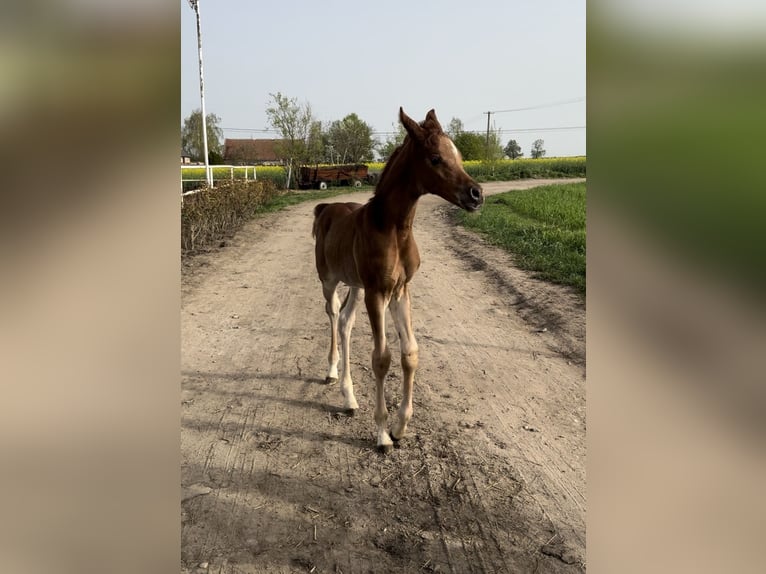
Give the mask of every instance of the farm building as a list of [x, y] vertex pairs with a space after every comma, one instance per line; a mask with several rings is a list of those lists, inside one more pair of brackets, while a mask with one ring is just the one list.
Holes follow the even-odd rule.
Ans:
[[283, 140], [275, 139], [232, 139], [226, 138], [224, 145], [224, 162], [231, 165], [278, 165], [283, 162], [277, 156], [275, 146]]

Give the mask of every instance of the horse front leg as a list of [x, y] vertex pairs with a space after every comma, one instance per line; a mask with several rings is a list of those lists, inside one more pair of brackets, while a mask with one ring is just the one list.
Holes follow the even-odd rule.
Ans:
[[344, 408], [349, 415], [353, 415], [358, 408], [358, 404], [355, 397], [350, 370], [350, 340], [351, 332], [355, 322], [356, 310], [361, 297], [362, 289], [351, 287], [340, 312], [339, 329], [341, 347], [342, 367], [340, 385], [341, 392], [344, 399]]
[[365, 296], [365, 302], [370, 322], [374, 344], [372, 355], [372, 368], [376, 382], [374, 417], [377, 429], [377, 448], [384, 453], [390, 452], [393, 447], [393, 442], [387, 430], [388, 413], [385, 401], [384, 382], [390, 366], [391, 355], [386, 343], [385, 320], [385, 313], [388, 302], [383, 294], [366, 291]]
[[412, 400], [415, 372], [419, 362], [418, 347], [413, 331], [411, 321], [411, 307], [409, 290], [406, 284], [397, 298], [396, 294], [391, 300], [390, 307], [400, 341], [401, 363], [403, 372], [402, 391], [402, 397], [398, 413], [398, 419], [392, 429], [391, 435], [394, 441], [399, 441], [404, 435], [413, 412]]
[[331, 335], [330, 349], [328, 355], [328, 361], [329, 367], [328, 374], [325, 380], [325, 384], [331, 384], [338, 381], [338, 365], [339, 361], [338, 344], [338, 329], [340, 302], [337, 292], [338, 282], [322, 282], [323, 294], [326, 300], [325, 309], [330, 321]]

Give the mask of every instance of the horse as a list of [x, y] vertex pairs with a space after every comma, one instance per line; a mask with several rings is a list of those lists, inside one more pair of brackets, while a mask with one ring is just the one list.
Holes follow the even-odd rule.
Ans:
[[[363, 297], [370, 321], [374, 345], [371, 362], [376, 384], [374, 415], [377, 431], [377, 449], [387, 454], [404, 436], [413, 411], [412, 400], [414, 377], [418, 364], [418, 346], [412, 329], [410, 290], [409, 285], [420, 265], [420, 258], [412, 228], [418, 200], [424, 194], [434, 194], [467, 211], [477, 211], [484, 201], [482, 187], [463, 170], [461, 154], [452, 141], [444, 132], [432, 108], [420, 124], [409, 117], [400, 106], [399, 118], [406, 132], [403, 143], [394, 151], [381, 174], [373, 195], [367, 203], [322, 203], [315, 206], [312, 234], [315, 239], [315, 262], [325, 301], [325, 309], [330, 321], [329, 371], [324, 383], [331, 384], [338, 382], [338, 364], [343, 358], [340, 385], [345, 412], [352, 416], [358, 408], [350, 371], [350, 337], [358, 305]], [[385, 403], [384, 383], [391, 361], [391, 354], [386, 341], [385, 312], [389, 309], [399, 337], [403, 376], [401, 401], [397, 420], [389, 433], [387, 429], [388, 411]], [[338, 293], [340, 282], [350, 288], [342, 305]], [[341, 356], [338, 352], [338, 334], [340, 338]]]

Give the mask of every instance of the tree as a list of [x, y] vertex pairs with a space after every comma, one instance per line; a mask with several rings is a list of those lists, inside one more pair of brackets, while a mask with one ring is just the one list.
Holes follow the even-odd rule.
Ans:
[[284, 160], [288, 170], [286, 185], [289, 189], [291, 175], [296, 165], [307, 160], [307, 145], [311, 129], [314, 122], [310, 105], [310, 103], [298, 104], [297, 98], [289, 98], [279, 92], [270, 95], [273, 104], [266, 109], [266, 115], [271, 126], [280, 132], [283, 141], [276, 147], [277, 154]]
[[484, 154], [481, 158], [490, 161], [495, 161], [503, 158], [504, 152], [497, 130], [492, 130], [489, 132], [488, 145], [487, 147], [487, 135], [484, 136]]
[[[202, 129], [202, 112], [197, 108], [184, 120], [181, 132], [181, 143], [182, 153], [189, 156], [194, 161], [204, 161], [204, 151]], [[223, 131], [219, 126], [221, 120], [216, 114], [207, 114], [206, 123], [208, 146], [208, 158], [210, 164], [221, 163], [222, 159], [221, 152], [223, 136]]]
[[460, 152], [464, 161], [473, 160], [478, 160], [484, 158], [486, 149], [486, 139], [481, 135], [470, 132], [461, 132], [453, 138], [453, 142]]
[[458, 118], [453, 117], [450, 122], [446, 131], [447, 135], [454, 141], [460, 134], [464, 132], [464, 125], [462, 121]]
[[521, 150], [521, 146], [513, 139], [508, 142], [504, 150], [505, 155], [512, 159], [516, 159], [524, 155]]
[[384, 162], [388, 160], [396, 148], [402, 144], [406, 136], [406, 131], [401, 123], [396, 124], [397, 131], [390, 136], [384, 144], [379, 144], [378, 148], [378, 152]]
[[356, 113], [351, 113], [341, 120], [332, 122], [328, 130], [329, 141], [340, 160], [340, 163], [358, 163], [364, 161], [371, 161], [374, 144], [372, 136], [372, 128], [358, 117]]
[[462, 132], [453, 138], [455, 145], [461, 153], [464, 161], [475, 160], [491, 160], [501, 158], [503, 151], [496, 132], [490, 132], [489, 139], [489, 151], [487, 144], [487, 138], [485, 133]]
[[542, 158], [545, 155], [546, 151], [543, 147], [545, 141], [541, 139], [538, 139], [533, 142], [533, 146], [531, 152], [531, 157], [534, 159]]
[[313, 121], [310, 126], [306, 146], [306, 151], [304, 161], [309, 164], [317, 164], [325, 159], [325, 142], [326, 138], [321, 121]]

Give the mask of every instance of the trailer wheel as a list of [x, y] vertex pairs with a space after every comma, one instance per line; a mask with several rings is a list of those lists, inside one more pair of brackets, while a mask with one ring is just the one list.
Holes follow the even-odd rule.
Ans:
[[353, 185], [354, 187], [358, 187], [357, 188], [362, 186], [362, 182], [361, 181], [357, 179], [358, 180], [354, 180]]
[[327, 183], [323, 181], [319, 183], [319, 189], [322, 190], [326, 190], [327, 188]]

